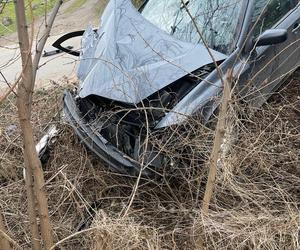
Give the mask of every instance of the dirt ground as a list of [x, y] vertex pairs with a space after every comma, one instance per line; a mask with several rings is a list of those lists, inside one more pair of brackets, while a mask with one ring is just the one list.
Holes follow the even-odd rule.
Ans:
[[[62, 35], [68, 32], [85, 29], [89, 23], [94, 27], [98, 27], [99, 23], [99, 17], [107, 1], [105, 0], [86, 0], [81, 6], [74, 9], [74, 5], [78, 4], [78, 0], [68, 0], [61, 7], [45, 47], [46, 52], [53, 50], [52, 43]], [[59, 82], [67, 78], [71, 79], [76, 78], [76, 73], [78, 58], [64, 53], [60, 54], [41, 58], [40, 65], [37, 76], [36, 83], [37, 87], [50, 85], [53, 82]], [[21, 72], [21, 63], [20, 54], [17, 41], [18, 41], [16, 32], [4, 37], [0, 37], [0, 70], [3, 74], [8, 82], [12, 85], [19, 76]], [[74, 49], [80, 49], [80, 37], [68, 41], [66, 45], [70, 45], [74, 47]], [[5, 90], [9, 88], [4, 80], [0, 75], [0, 96], [5, 93]], [[44, 18], [40, 18], [40, 20], [37, 20], [34, 28], [36, 32], [43, 29], [44, 22]], [[38, 40], [35, 38], [33, 42], [33, 49], [35, 42]]]
[[[99, 15], [102, 10], [106, 4], [107, 0], [87, 0], [83, 5], [71, 12], [67, 11], [69, 7], [73, 4], [79, 0], [69, 0], [64, 3], [60, 9], [59, 13], [56, 19], [52, 30], [51, 35], [57, 35], [86, 28], [89, 23], [96, 26], [98, 25]], [[17, 41], [17, 33], [13, 33], [4, 37], [0, 37], [0, 46], [6, 46], [11, 44], [15, 44]], [[39, 18], [41, 19], [37, 21], [37, 28], [41, 24], [43, 24], [43, 18]]]

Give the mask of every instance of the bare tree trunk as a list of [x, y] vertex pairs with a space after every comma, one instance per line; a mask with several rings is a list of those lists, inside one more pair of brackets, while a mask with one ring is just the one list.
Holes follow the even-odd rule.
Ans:
[[26, 185], [28, 208], [29, 217], [31, 234], [32, 246], [33, 250], [37, 250], [41, 249], [40, 243], [40, 239], [37, 221], [35, 206], [35, 199], [33, 179], [32, 174], [33, 173], [32, 166], [28, 163], [30, 162], [27, 150], [27, 146], [29, 146], [28, 141], [25, 137], [28, 133], [27, 128], [30, 121], [30, 107], [32, 90], [31, 92], [29, 88], [33, 81], [32, 74], [32, 66], [31, 49], [29, 44], [29, 40], [26, 23], [24, 6], [24, 2], [19, 0], [15, 2], [16, 18], [18, 26], [18, 32], [20, 47], [22, 58], [22, 78], [19, 85], [18, 92], [17, 103], [22, 134], [23, 135], [24, 151], [24, 160], [26, 172]]
[[[26, 22], [25, 13], [24, 0], [17, 0], [15, 3], [15, 7], [18, 35], [22, 60], [22, 79], [18, 86], [17, 99], [17, 104], [21, 130], [22, 138], [23, 136], [24, 152], [24, 159], [27, 177], [26, 179], [28, 191], [28, 206], [30, 217], [35, 216], [35, 205], [33, 197], [34, 197], [32, 189], [33, 189], [37, 203], [40, 221], [41, 233], [45, 249], [50, 249], [53, 244], [52, 228], [50, 222], [48, 209], [48, 205], [45, 188], [45, 183], [41, 167], [41, 163], [36, 152], [32, 125], [30, 120], [31, 118], [31, 111], [32, 97], [35, 80], [31, 54], [31, 50]], [[41, 247], [37, 243], [39, 237], [35, 234], [38, 232], [37, 227], [36, 218], [31, 218], [31, 230], [33, 246], [36, 250]], [[33, 188], [31, 182], [33, 179]]]
[[[32, 171], [31, 167], [28, 167], [30, 163], [25, 163], [26, 169], [25, 184], [26, 182], [26, 189], [28, 204], [27, 203], [28, 209], [29, 219], [31, 235], [32, 249], [35, 250], [40, 250], [41, 248], [41, 242], [38, 228], [37, 219], [37, 215], [35, 203], [36, 198], [35, 200], [34, 188]], [[27, 158], [24, 154], [24, 162], [28, 162]]]
[[[223, 96], [222, 97], [221, 108], [218, 116], [218, 120], [215, 132], [213, 147], [210, 157], [209, 168], [208, 178], [202, 204], [202, 212], [204, 215], [208, 213], [209, 207], [214, 190], [217, 171], [217, 164], [220, 157], [221, 146], [224, 138], [225, 132], [226, 121], [226, 117], [228, 106], [229, 101], [231, 97], [231, 84], [232, 78], [231, 80], [232, 72], [230, 71], [226, 75], [227, 77], [224, 82]], [[201, 235], [196, 242], [197, 249], [203, 250], [205, 248], [204, 244], [205, 240]]]
[[0, 249], [5, 250], [10, 250], [12, 249], [9, 242], [3, 235], [3, 233], [6, 233], [6, 230], [4, 221], [2, 213], [0, 211], [0, 228], [1, 232], [0, 237]]
[[21, 130], [24, 146], [24, 158], [26, 173], [26, 185], [28, 201], [28, 208], [30, 220], [30, 225], [33, 249], [37, 250], [41, 249], [41, 244], [37, 222], [36, 209], [36, 202], [40, 221], [41, 233], [45, 249], [50, 249], [53, 244], [52, 228], [50, 223], [47, 198], [45, 188], [45, 183], [40, 161], [36, 152], [32, 126], [31, 121], [31, 112], [32, 98], [35, 82], [36, 74], [42, 51], [49, 36], [54, 20], [63, 1], [62, 0], [58, 0], [49, 18], [48, 23], [44, 31], [41, 40], [37, 43], [36, 52], [33, 62], [32, 60], [32, 56], [25, 15], [24, 0], [15, 0], [15, 7], [17, 26], [22, 62], [22, 79], [18, 85], [17, 100], [17, 104]]
[[221, 108], [218, 116], [218, 120], [216, 128], [215, 135], [212, 152], [211, 153], [209, 165], [209, 173], [204, 196], [202, 206], [202, 212], [207, 215], [210, 203], [213, 193], [214, 189], [217, 170], [217, 165], [220, 154], [221, 146], [223, 142], [224, 136], [225, 135], [226, 117], [228, 106], [229, 101], [231, 97], [231, 82], [232, 72], [229, 71], [226, 76], [226, 78], [224, 82], [224, 86], [222, 99]]

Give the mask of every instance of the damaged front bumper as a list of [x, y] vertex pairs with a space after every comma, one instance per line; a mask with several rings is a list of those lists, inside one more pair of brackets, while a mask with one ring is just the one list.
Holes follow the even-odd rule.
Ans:
[[[141, 171], [141, 167], [139, 163], [123, 153], [119, 149], [113, 145], [108, 141], [99, 133], [98, 129], [91, 124], [87, 123], [82, 116], [81, 113], [76, 104], [76, 100], [70, 91], [65, 91], [64, 96], [64, 111], [65, 117], [70, 124], [73, 128], [80, 139], [89, 149], [99, 157], [107, 164], [112, 168], [117, 171], [125, 174], [136, 175]], [[150, 174], [148, 169], [143, 169], [142, 171], [143, 177]]]

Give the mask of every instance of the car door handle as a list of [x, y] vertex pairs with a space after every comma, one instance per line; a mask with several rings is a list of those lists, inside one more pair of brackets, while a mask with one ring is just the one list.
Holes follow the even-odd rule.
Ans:
[[298, 23], [296, 23], [293, 28], [292, 32], [294, 33], [298, 33], [300, 30], [300, 24]]

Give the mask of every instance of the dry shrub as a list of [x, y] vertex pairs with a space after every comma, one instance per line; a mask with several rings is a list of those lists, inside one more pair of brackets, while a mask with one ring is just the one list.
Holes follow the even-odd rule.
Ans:
[[[0, 157], [1, 162], [0, 169], [0, 179], [3, 183], [7, 179], [18, 179], [19, 174], [22, 173], [23, 162], [22, 149], [22, 141], [20, 137], [19, 123], [16, 104], [16, 98], [12, 93], [5, 102], [0, 105]], [[61, 109], [61, 97], [63, 88], [59, 87], [56, 83], [54, 85], [37, 90], [34, 96], [32, 113], [35, 135], [36, 140], [38, 141], [45, 131], [46, 128], [51, 124], [57, 122], [59, 110]], [[66, 81], [68, 83], [67, 78]]]
[[299, 209], [300, 201], [300, 170], [299, 166], [300, 146], [300, 92], [298, 71], [281, 90], [270, 99], [268, 103], [252, 116], [243, 121], [236, 120], [234, 131], [239, 131], [233, 136], [237, 139], [231, 146], [219, 169], [214, 203], [212, 205], [212, 210], [208, 217], [200, 219], [198, 227], [204, 229], [209, 248], [218, 249], [300, 249], [300, 225]]
[[157, 234], [156, 230], [150, 227], [136, 223], [133, 219], [127, 218], [113, 218], [107, 215], [102, 211], [100, 211], [95, 218], [95, 221], [93, 225], [95, 229], [92, 234], [93, 240], [93, 249], [97, 250], [108, 249], [154, 249], [160, 249], [161, 243]]
[[0, 104], [0, 155], [0, 181], [2, 182], [9, 179], [12, 180], [17, 180], [17, 169], [20, 165], [22, 161], [22, 155], [21, 157], [22, 148], [20, 145], [19, 133], [16, 113], [17, 111], [16, 107], [14, 103], [14, 98], [11, 95], [5, 103]]
[[[299, 234], [300, 175], [299, 164], [300, 149], [299, 120], [300, 100], [299, 71], [290, 80], [266, 105], [249, 117], [242, 107], [233, 104], [228, 115], [229, 121], [227, 134], [230, 139], [225, 141], [226, 150], [219, 164], [216, 187], [209, 214], [204, 217], [200, 211], [207, 175], [207, 162], [212, 144], [214, 131], [210, 128], [205, 127], [196, 119], [190, 120], [187, 124], [173, 127], [161, 133], [154, 133], [150, 140], [153, 145], [168, 155], [169, 160], [165, 169], [159, 171], [155, 178], [142, 178], [126, 218], [121, 216], [127, 207], [137, 177], [122, 175], [111, 171], [106, 167], [92, 154], [82, 146], [70, 127], [57, 115], [61, 107], [62, 88], [55, 87], [35, 93], [33, 114], [37, 138], [42, 135], [46, 126], [52, 123], [58, 124], [61, 129], [60, 134], [50, 153], [50, 157], [44, 168], [48, 194], [51, 219], [53, 225], [56, 241], [60, 240], [70, 235], [74, 235], [59, 245], [66, 249], [197, 249], [200, 239], [205, 241], [206, 249], [300, 249]], [[0, 127], [2, 134], [0, 138], [1, 157], [0, 161], [1, 177], [0, 196], [10, 235], [25, 249], [29, 247], [29, 229], [22, 171], [21, 146], [17, 127], [10, 136], [6, 127], [17, 123], [13, 95], [1, 107]], [[92, 228], [88, 233], [76, 234], [77, 231]]]

